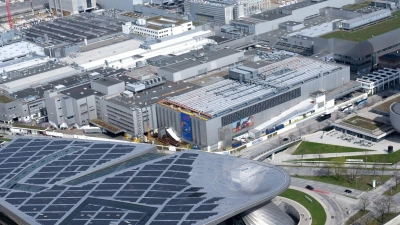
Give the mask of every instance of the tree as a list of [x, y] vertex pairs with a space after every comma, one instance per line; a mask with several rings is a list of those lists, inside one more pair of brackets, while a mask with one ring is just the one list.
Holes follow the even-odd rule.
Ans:
[[332, 162], [332, 166], [334, 173], [335, 178], [338, 180], [340, 179], [340, 175], [345, 171], [343, 171], [345, 168], [344, 169], [345, 159], [344, 157], [340, 157], [338, 158]]
[[363, 225], [371, 225], [371, 222], [375, 219], [368, 214], [366, 215], [365, 215], [361, 218], [360, 219], [360, 224]]
[[368, 206], [370, 203], [370, 202], [369, 198], [368, 198], [364, 196], [362, 197], [358, 200], [358, 204], [359, 208], [363, 211], [365, 211]]
[[312, 130], [311, 126], [309, 125], [305, 128], [308, 134], [310, 134]]
[[278, 146], [282, 145], [283, 143], [283, 138], [280, 136], [278, 136], [277, 141]]
[[288, 136], [291, 141], [293, 141], [295, 138], [295, 134], [294, 133], [290, 133], [289, 136]]
[[298, 130], [300, 137], [304, 134], [304, 132], [303, 128], [298, 128]]
[[378, 217], [380, 216], [381, 218], [381, 222], [385, 221], [384, 220], [384, 218], [386, 210], [386, 206], [385, 199], [381, 197], [382, 198], [377, 199], [374, 203], [374, 206], [373, 207], [378, 214], [379, 214]]
[[373, 163], [372, 167], [373, 173], [374, 179], [376, 175], [376, 171], [379, 166], [377, 163]]
[[322, 155], [319, 149], [318, 156], [318, 167], [320, 165], [321, 161]]
[[334, 121], [335, 121], [338, 117], [337, 113], [332, 113], [331, 116], [331, 120]]
[[380, 165], [381, 171], [381, 178], [383, 178], [384, 173], [386, 166], [386, 164], [384, 163]]
[[[394, 197], [389, 195], [388, 195], [383, 198], [385, 207], [386, 209], [386, 213], [390, 213], [395, 204]], [[383, 220], [382, 221], [383, 223]]]
[[398, 185], [400, 182], [400, 175], [397, 171], [394, 175], [393, 173], [393, 177], [395, 182], [395, 189], [397, 190]]

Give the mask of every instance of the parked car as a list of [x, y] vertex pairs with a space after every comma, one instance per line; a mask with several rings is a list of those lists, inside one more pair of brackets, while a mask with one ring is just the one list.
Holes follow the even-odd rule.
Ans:
[[314, 189], [311, 185], [307, 185], [306, 188], [306, 189], [310, 190], [314, 190]]
[[288, 141], [288, 138], [283, 138], [283, 141]]
[[344, 192], [349, 194], [353, 192], [352, 191], [348, 189], [347, 188]]

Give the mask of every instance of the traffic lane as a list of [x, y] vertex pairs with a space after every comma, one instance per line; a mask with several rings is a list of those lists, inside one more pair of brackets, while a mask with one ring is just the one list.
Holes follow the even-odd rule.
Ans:
[[[309, 176], [319, 176], [328, 175], [327, 169], [325, 168], [310, 167], [292, 166], [279, 166], [282, 168], [286, 170], [290, 175]], [[382, 171], [377, 171], [360, 169], [359, 171], [359, 175], [375, 175], [379, 176], [383, 174], [382, 173]], [[383, 175], [393, 175], [394, 171], [388, 170], [384, 170]], [[273, 164], [278, 166], [280, 165], [278, 164]], [[315, 163], [314, 166], [316, 165]]]
[[320, 196], [322, 201], [325, 201], [328, 208], [326, 217], [331, 217], [332, 220], [335, 221], [334, 224], [344, 224], [344, 221], [345, 215], [343, 211], [341, 206], [338, 203], [331, 195], [322, 194], [318, 195]]
[[[314, 189], [342, 195], [351, 197], [356, 198], [362, 194], [363, 192], [358, 190], [344, 187], [336, 185], [328, 184], [326, 183], [309, 180], [298, 178], [292, 177], [291, 180], [291, 185], [304, 188], [308, 185], [311, 185]], [[347, 188], [353, 192], [349, 194], [344, 192]]]
[[325, 125], [326, 125], [326, 120], [321, 122], [317, 121], [315, 117], [313, 117], [301, 122], [300, 122], [295, 126], [297, 127], [287, 131], [279, 135], [277, 135], [269, 139], [253, 145], [251, 147], [243, 149], [240, 154], [244, 158], [252, 158], [257, 155], [258, 155], [260, 151], [263, 152], [266, 150], [274, 149], [276, 147], [276, 143], [275, 143], [279, 137], [284, 138], [289, 138], [290, 133], [294, 133], [297, 138], [300, 134], [305, 135], [308, 128], [309, 126], [313, 131], [317, 131]]

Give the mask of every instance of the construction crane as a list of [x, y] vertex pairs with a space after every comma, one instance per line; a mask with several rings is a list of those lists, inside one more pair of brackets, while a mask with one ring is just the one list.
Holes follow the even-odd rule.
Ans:
[[32, 0], [30, 0], [31, 10], [32, 10], [32, 14], [34, 17], [34, 12]]
[[12, 17], [11, 13], [10, 4], [9, 0], [5, 0], [7, 12], [8, 17], [8, 21], [10, 29], [11, 31], [13, 28], [13, 24]]

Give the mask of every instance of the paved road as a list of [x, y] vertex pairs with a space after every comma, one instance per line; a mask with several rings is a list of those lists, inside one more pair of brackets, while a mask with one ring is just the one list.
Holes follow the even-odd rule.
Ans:
[[[304, 188], [306, 185], [310, 185], [314, 187], [314, 191], [312, 191], [314, 195], [313, 197], [316, 197], [324, 203], [323, 205], [327, 213], [327, 217], [333, 217], [329, 219], [335, 221], [328, 224], [334, 224], [341, 225], [345, 223], [345, 221], [357, 212], [358, 206], [357, 207], [358, 202], [357, 198], [363, 196], [369, 198], [371, 203], [367, 210], [374, 211], [373, 202], [382, 196], [382, 193], [389, 189], [394, 183], [392, 180], [390, 180], [384, 184], [373, 190], [367, 192], [363, 192], [358, 190], [352, 189], [352, 193], [348, 194], [344, 193], [345, 187], [319, 182], [307, 180], [299, 178], [292, 178], [291, 185], [305, 192], [310, 193], [310, 191]], [[398, 207], [400, 204], [400, 194], [393, 197]]]
[[[248, 148], [243, 149], [240, 153], [242, 158], [246, 158], [250, 159], [260, 154], [260, 152], [264, 152], [264, 151], [276, 148], [278, 145], [277, 141], [279, 137], [285, 138], [289, 138], [289, 135], [292, 134], [296, 137], [305, 135], [307, 132], [310, 133], [317, 131], [324, 127], [328, 125], [328, 120], [320, 122], [317, 121], [315, 116], [308, 118], [303, 121], [296, 124], [297, 128], [287, 131], [281, 134], [271, 138], [265, 141], [254, 145]], [[334, 112], [332, 116], [334, 119], [337, 115], [337, 112]]]
[[[327, 173], [327, 169], [323, 168], [314, 167], [286, 166], [280, 166], [280, 167], [285, 169], [290, 175], [309, 176], [315, 176], [328, 175]], [[372, 170], [368, 170], [360, 169], [358, 173], [361, 175], [374, 175], [374, 171]], [[399, 171], [395, 171], [386, 169], [383, 173], [385, 175], [393, 175], [394, 172], [398, 172]], [[378, 168], [375, 172], [375, 175], [379, 176], [382, 175], [382, 171]]]

